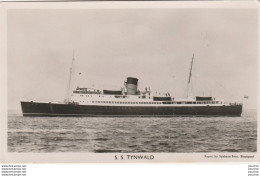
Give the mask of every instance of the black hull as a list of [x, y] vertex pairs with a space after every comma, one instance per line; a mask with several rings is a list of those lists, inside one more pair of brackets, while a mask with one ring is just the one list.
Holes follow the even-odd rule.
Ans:
[[207, 116], [241, 116], [242, 110], [242, 105], [215, 106], [181, 106], [177, 107], [165, 106], [166, 107], [158, 106], [143, 107], [137, 106], [108, 106], [86, 105], [64, 104], [47, 103], [31, 102], [21, 102], [22, 111], [24, 116], [83, 116], [81, 117], [88, 116], [148, 116]]

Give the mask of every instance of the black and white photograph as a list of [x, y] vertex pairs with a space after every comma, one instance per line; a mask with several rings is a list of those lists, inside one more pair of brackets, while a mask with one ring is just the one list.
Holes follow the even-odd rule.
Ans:
[[246, 161], [257, 160], [257, 111], [257, 107], [258, 33], [258, 8], [178, 8], [174, 6], [153, 7], [144, 5], [131, 7], [99, 6], [101, 3], [91, 2], [80, 7], [46, 8], [11, 8], [6, 11], [6, 125], [6, 149], [8, 154], [56, 154], [63, 155], [67, 153], [71, 156], [80, 154], [93, 157], [97, 154], [113, 154], [111, 158], [103, 162], [113, 162], [123, 160], [145, 162], [157, 159], [160, 154], [171, 156], [166, 161], [177, 161], [176, 155], [203, 154], [198, 160], [205, 159], [214, 160], [212, 153], [217, 153], [218, 158], [240, 160]]

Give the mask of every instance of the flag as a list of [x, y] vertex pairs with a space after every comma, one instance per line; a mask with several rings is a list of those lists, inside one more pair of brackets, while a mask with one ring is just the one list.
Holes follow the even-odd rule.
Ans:
[[245, 99], [248, 99], [250, 97], [248, 96], [244, 96]]

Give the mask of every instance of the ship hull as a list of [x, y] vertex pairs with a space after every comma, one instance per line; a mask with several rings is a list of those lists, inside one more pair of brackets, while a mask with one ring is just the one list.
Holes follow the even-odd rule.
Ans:
[[176, 107], [170, 106], [112, 106], [90, 105], [63, 104], [53, 103], [29, 102], [21, 102], [22, 111], [24, 116], [34, 116], [32, 117], [39, 116], [72, 116], [91, 117], [100, 116], [98, 117], [107, 116], [123, 116], [121, 117], [135, 116], [139, 117], [146, 116], [169, 116], [167, 117], [176, 116], [241, 116], [242, 110], [242, 105], [210, 106], [174, 106]]

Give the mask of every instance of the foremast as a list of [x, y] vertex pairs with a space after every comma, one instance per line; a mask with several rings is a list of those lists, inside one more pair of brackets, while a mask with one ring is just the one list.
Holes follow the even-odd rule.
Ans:
[[69, 78], [66, 92], [65, 103], [70, 103], [71, 101], [70, 96], [71, 92], [71, 88], [72, 80], [74, 72], [74, 67], [75, 61], [74, 52], [73, 50], [73, 55], [71, 63], [71, 66], [69, 72]]

